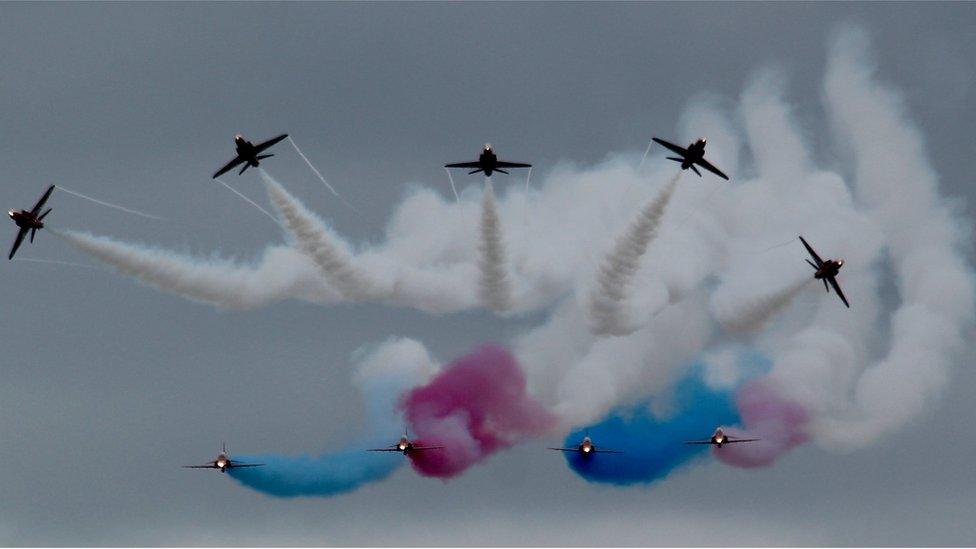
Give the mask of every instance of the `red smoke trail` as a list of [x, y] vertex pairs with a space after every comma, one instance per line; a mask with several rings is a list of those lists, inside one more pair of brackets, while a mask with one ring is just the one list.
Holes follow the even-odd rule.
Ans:
[[720, 448], [713, 448], [713, 453], [717, 459], [729, 465], [746, 468], [769, 466], [780, 456], [794, 447], [807, 441], [808, 437], [805, 428], [809, 418], [807, 412], [798, 404], [784, 398], [767, 382], [753, 381], [745, 384], [736, 393], [736, 405], [746, 429], [726, 428], [727, 434], [735, 438], [758, 438], [760, 441], [727, 445]]
[[443, 446], [443, 449], [410, 453], [413, 468], [424, 476], [452, 477], [497, 451], [508, 447], [525, 437], [542, 434], [554, 425], [556, 418], [526, 392], [525, 378], [514, 356], [506, 349], [498, 345], [486, 345], [454, 361], [425, 386], [415, 388], [403, 397], [400, 404], [420, 446]]

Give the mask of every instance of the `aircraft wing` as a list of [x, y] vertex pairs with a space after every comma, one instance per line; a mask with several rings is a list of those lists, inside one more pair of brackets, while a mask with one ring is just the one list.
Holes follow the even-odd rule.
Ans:
[[450, 164], [445, 164], [445, 168], [481, 168], [481, 163], [476, 161], [474, 162], [466, 162]]
[[815, 260], [819, 269], [823, 264], [823, 260], [819, 256], [801, 235], [799, 237], [801, 241], [809, 253]]
[[443, 446], [432, 446], [416, 447], [416, 446], [411, 449], [411, 451], [431, 450], [442, 449], [445, 447]]
[[254, 147], [256, 153], [259, 153], [274, 145], [288, 137], [288, 134], [283, 134], [278, 136], [259, 144]]
[[712, 440], [708, 439], [710, 440], [705, 440], [685, 441], [682, 443], [686, 444], [713, 444]]
[[728, 176], [707, 161], [703, 159], [696, 162], [700, 166], [726, 180], [729, 180]]
[[594, 449], [590, 452], [597, 453], [606, 453], [621, 454], [625, 452], [615, 450], [599, 449]]
[[232, 463], [227, 466], [227, 468], [235, 468], [256, 467], [263, 466], [266, 464], [240, 464]]
[[401, 452], [403, 451], [396, 446], [392, 446], [387, 448], [382, 448], [368, 449], [365, 451], [374, 452]]
[[30, 230], [27, 226], [19, 229], [18, 233], [8, 257], [8, 260], [12, 259], [14, 255], [22, 243], [25, 237]]
[[731, 443], [748, 442], [758, 441], [761, 439], [727, 439], [722, 443], [725, 444]]
[[188, 468], [207, 469], [213, 469], [217, 468], [215, 465], [211, 464], [207, 465], [199, 465], [181, 466], [184, 468]]
[[850, 308], [848, 301], [844, 295], [835, 277], [829, 277], [829, 282], [836, 292], [838, 296], [844, 303], [847, 308]]
[[579, 452], [579, 448], [551, 448], [551, 447], [547, 449], [558, 451], [569, 452]]
[[31, 213], [34, 215], [38, 214], [45, 204], [51, 195], [55, 188], [55, 185], [51, 185], [47, 190], [44, 195], [40, 198], [33, 208]]
[[680, 155], [684, 156], [687, 154], [687, 150], [677, 145], [668, 142], [659, 138], [653, 137], [652, 140], [657, 143]]
[[531, 168], [533, 165], [525, 163], [519, 163], [502, 161], [498, 161], [495, 163], [496, 167], [507, 168]]
[[215, 173], [212, 177], [215, 179], [231, 170], [244, 161], [244, 159], [238, 156]]

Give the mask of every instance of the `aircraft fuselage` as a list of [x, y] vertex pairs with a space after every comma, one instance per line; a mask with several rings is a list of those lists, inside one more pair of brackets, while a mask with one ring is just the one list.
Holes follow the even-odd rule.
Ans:
[[698, 162], [704, 159], [704, 154], [706, 143], [706, 139], [699, 139], [687, 147], [687, 152], [684, 156], [684, 160], [682, 163], [682, 169], [688, 169], [696, 162]]
[[596, 448], [589, 437], [585, 437], [578, 447], [578, 451], [582, 457], [587, 458], [591, 457], [594, 452]]
[[396, 448], [404, 454], [402, 455], [406, 455], [412, 451], [415, 445], [405, 436], [400, 439], [396, 447]]
[[727, 439], [722, 429], [718, 428], [712, 436], [711, 438], [712, 444], [716, 445], [717, 447], [721, 448], [722, 444], [726, 442]]
[[815, 279], [823, 279], [835, 277], [839, 274], [839, 271], [843, 265], [844, 261], [842, 260], [835, 260], [831, 259], [823, 262], [822, 266], [818, 268], [815, 274]]
[[254, 167], [259, 167], [259, 160], [257, 157], [257, 153], [253, 144], [242, 136], [238, 134], [235, 138], [236, 153], [249, 164]]
[[484, 172], [486, 177], [490, 177], [496, 166], [497, 162], [497, 157], [490, 145], [486, 145], [479, 157], [479, 162]]
[[40, 229], [44, 227], [44, 223], [36, 216], [29, 211], [25, 210], [8, 210], [8, 215], [15, 223], [19, 228]]

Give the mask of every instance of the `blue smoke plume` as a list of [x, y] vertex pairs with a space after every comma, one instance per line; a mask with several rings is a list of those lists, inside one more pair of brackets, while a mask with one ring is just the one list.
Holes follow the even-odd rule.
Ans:
[[[315, 456], [311, 455], [288, 456], [277, 454], [234, 455], [231, 459], [245, 463], [265, 463], [262, 467], [228, 469], [228, 475], [245, 486], [267, 494], [279, 497], [315, 496], [326, 497], [352, 491], [367, 483], [383, 480], [407, 461], [403, 455], [395, 452], [367, 452], [366, 449], [388, 447], [398, 441], [403, 424], [395, 408], [398, 397], [418, 381], [409, 365], [397, 364], [395, 360], [391, 364], [405, 366], [401, 372], [375, 371], [360, 376], [358, 383], [363, 389], [367, 419], [363, 429], [365, 434], [352, 440], [342, 448]], [[406, 340], [401, 340], [378, 350], [361, 362], [369, 362], [372, 357], [387, 361], [384, 351], [396, 353], [396, 347], [416, 345]]]
[[[658, 418], [650, 411], [651, 400], [645, 400], [632, 406], [614, 409], [598, 423], [570, 433], [565, 440], [565, 447], [574, 449], [585, 436], [590, 436], [597, 449], [603, 448], [621, 451], [621, 454], [598, 453], [585, 457], [576, 452], [566, 452], [565, 456], [571, 469], [587, 481], [623, 485], [653, 482], [664, 478], [678, 468], [706, 455], [710, 447], [705, 445], [685, 445], [682, 441], [709, 438], [717, 426], [737, 424], [741, 421], [734, 402], [734, 387], [716, 389], [708, 386], [703, 380], [704, 364], [697, 363], [690, 368], [689, 373], [677, 383], [669, 404], [669, 411], [666, 417]], [[753, 352], [740, 353], [738, 368], [743, 377], [750, 377], [768, 369], [769, 360]]]

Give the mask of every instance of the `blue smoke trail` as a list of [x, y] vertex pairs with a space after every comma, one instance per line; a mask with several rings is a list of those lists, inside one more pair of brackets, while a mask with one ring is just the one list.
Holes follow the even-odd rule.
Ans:
[[[734, 402], [734, 387], [716, 389], [708, 386], [703, 379], [704, 363], [695, 363], [685, 377], [678, 382], [672, 397], [669, 416], [662, 418], [655, 417], [650, 410], [651, 400], [646, 400], [632, 406], [612, 410], [601, 422], [570, 433], [565, 440], [565, 447], [576, 447], [584, 436], [590, 436], [596, 447], [617, 450], [623, 454], [598, 453], [585, 458], [576, 452], [566, 452], [566, 459], [571, 469], [587, 481], [623, 485], [652, 482], [665, 478], [673, 471], [706, 455], [710, 446], [682, 444], [684, 440], [707, 439], [717, 426], [737, 424], [741, 421]], [[746, 352], [739, 355], [739, 370], [745, 378], [769, 369], [769, 360], [754, 352]]]
[[228, 475], [245, 486], [273, 496], [282, 497], [314, 496], [327, 497], [352, 491], [365, 484], [385, 479], [407, 461], [401, 454], [393, 452], [366, 452], [367, 448], [378, 448], [390, 446], [398, 440], [402, 422], [395, 408], [397, 398], [415, 382], [409, 373], [397, 374], [385, 373], [360, 382], [364, 390], [367, 422], [364, 429], [367, 434], [356, 439], [341, 449], [316, 456], [308, 455], [289, 456], [274, 454], [233, 455], [232, 459], [245, 463], [265, 463], [262, 467], [228, 469]]

